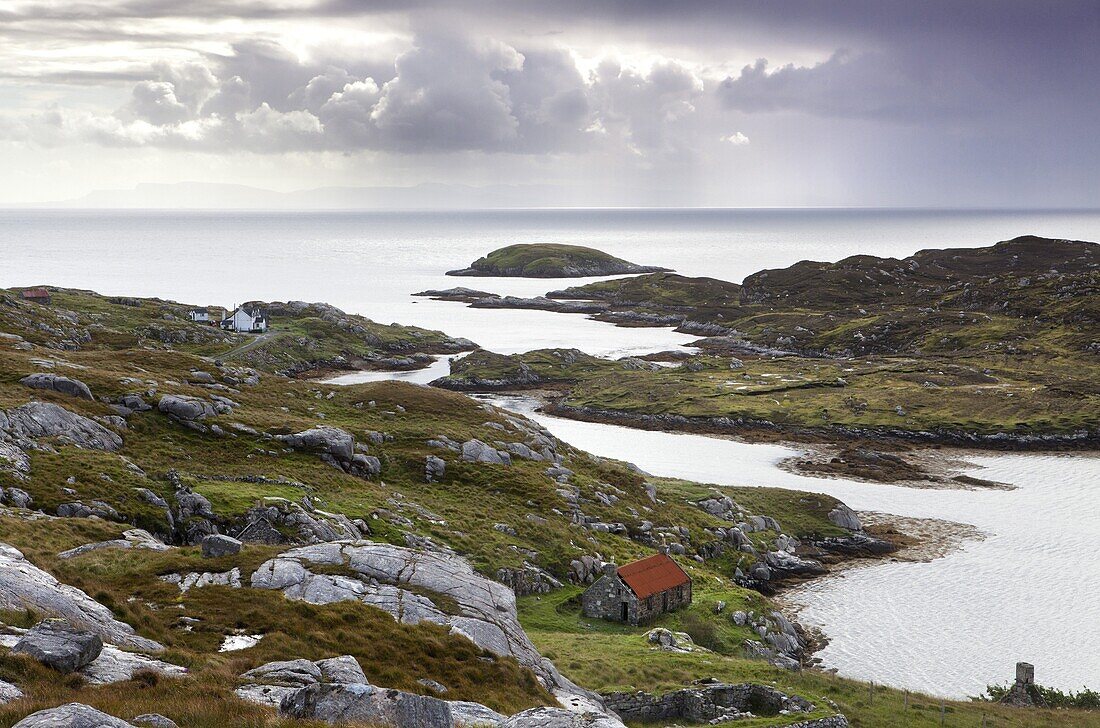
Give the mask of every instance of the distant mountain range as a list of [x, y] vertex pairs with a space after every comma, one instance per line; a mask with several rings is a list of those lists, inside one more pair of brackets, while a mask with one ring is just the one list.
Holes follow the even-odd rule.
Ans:
[[546, 185], [503, 185], [477, 186], [431, 183], [405, 187], [325, 187], [289, 192], [281, 192], [243, 185], [197, 182], [182, 182], [168, 184], [142, 183], [131, 189], [96, 190], [76, 199], [18, 207], [106, 208], [285, 209], [451, 209], [591, 206], [603, 204], [613, 205], [615, 201], [594, 199], [590, 189]]

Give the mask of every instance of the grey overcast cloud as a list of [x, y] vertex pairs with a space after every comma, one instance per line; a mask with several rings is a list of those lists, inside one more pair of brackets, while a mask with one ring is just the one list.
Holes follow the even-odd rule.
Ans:
[[516, 187], [529, 205], [808, 206], [815, 205], [993, 207], [1096, 206], [1100, 189], [1100, 3], [995, 1], [575, 2], [281, 0], [277, 2], [102, 0], [98, 2], [16, 2], [0, 2], [0, 203], [37, 204], [146, 183], [219, 183], [288, 191], [317, 187], [400, 187], [429, 184]]

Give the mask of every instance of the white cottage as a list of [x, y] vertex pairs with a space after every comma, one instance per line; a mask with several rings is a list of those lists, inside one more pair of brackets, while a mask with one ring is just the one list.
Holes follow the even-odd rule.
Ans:
[[268, 327], [268, 321], [266, 313], [260, 309], [238, 307], [230, 316], [222, 321], [222, 328], [238, 332], [257, 333], [265, 332]]
[[190, 321], [197, 322], [208, 323], [210, 320], [209, 312], [205, 309], [194, 309], [189, 312]]

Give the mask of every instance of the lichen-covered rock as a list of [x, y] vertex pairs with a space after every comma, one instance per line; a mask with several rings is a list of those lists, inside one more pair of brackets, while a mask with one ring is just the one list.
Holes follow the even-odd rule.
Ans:
[[103, 648], [103, 642], [99, 635], [89, 631], [77, 629], [63, 620], [51, 619], [40, 623], [26, 633], [12, 648], [12, 653], [29, 655], [43, 664], [60, 672], [69, 673], [74, 672], [88, 665], [98, 657]]
[[31, 610], [39, 614], [62, 618], [74, 626], [94, 632], [106, 641], [119, 646], [149, 652], [159, 652], [164, 648], [157, 642], [138, 636], [130, 626], [115, 619], [111, 611], [77, 588], [61, 583], [51, 575], [28, 562], [20, 551], [7, 544], [0, 543], [0, 609], [20, 611]]
[[34, 373], [21, 378], [19, 383], [31, 388], [43, 390], [51, 390], [64, 394], [92, 401], [94, 398], [88, 385], [78, 380], [51, 373]]
[[136, 728], [133, 724], [120, 719], [81, 703], [70, 703], [64, 705], [39, 711], [27, 716], [14, 725], [13, 728]]

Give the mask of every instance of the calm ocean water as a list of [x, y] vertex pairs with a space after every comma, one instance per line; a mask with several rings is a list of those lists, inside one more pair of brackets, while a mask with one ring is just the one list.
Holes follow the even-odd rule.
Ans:
[[623, 329], [543, 312], [478, 311], [457, 305], [412, 298], [409, 294], [423, 289], [470, 285], [501, 293], [533, 295], [580, 281], [445, 278], [445, 270], [462, 267], [491, 249], [511, 243], [561, 242], [591, 245], [640, 263], [666, 265], [688, 275], [704, 275], [737, 281], [758, 269], [788, 265], [802, 259], [834, 260], [856, 253], [903, 256], [925, 247], [981, 246], [1026, 233], [1100, 241], [1100, 212], [1009, 212], [869, 210], [555, 210], [444, 212], [282, 212], [36, 211], [0, 210], [0, 286], [50, 284], [94, 289], [105, 294], [159, 296], [188, 303], [228, 305], [254, 299], [324, 301], [379, 321], [417, 324], [441, 329], [505, 353], [547, 346], [575, 346], [597, 354], [620, 354], [666, 348], [689, 340], [660, 329]]

